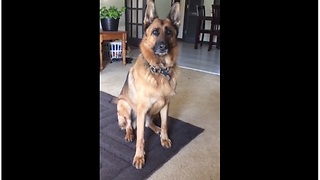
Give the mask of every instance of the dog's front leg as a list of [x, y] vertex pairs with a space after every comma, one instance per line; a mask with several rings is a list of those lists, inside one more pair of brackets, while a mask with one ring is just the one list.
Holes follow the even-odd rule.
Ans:
[[138, 106], [137, 109], [137, 131], [136, 146], [136, 150], [135, 155], [133, 160], [133, 164], [136, 168], [137, 169], [141, 169], [144, 164], [145, 164], [145, 160], [144, 155], [145, 155], [144, 148], [144, 124], [146, 116], [147, 110], [146, 108], [142, 106]]
[[171, 146], [171, 141], [168, 137], [167, 130], [167, 124], [168, 110], [169, 104], [167, 104], [160, 110], [161, 124], [161, 132], [160, 136], [161, 144], [163, 147], [170, 148]]

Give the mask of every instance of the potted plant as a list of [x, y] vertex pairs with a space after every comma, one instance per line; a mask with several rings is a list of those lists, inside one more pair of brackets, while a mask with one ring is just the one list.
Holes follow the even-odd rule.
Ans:
[[118, 31], [119, 21], [119, 20], [126, 8], [125, 7], [121, 7], [119, 10], [117, 7], [113, 6], [111, 6], [108, 8], [104, 6], [100, 8], [100, 19], [103, 31]]

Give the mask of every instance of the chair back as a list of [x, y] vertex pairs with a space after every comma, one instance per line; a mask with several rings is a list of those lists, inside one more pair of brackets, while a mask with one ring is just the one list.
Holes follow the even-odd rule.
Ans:
[[205, 6], [203, 5], [199, 5], [201, 6], [197, 5], [197, 15], [200, 16], [205, 16]]
[[212, 5], [212, 19], [211, 24], [212, 22], [211, 26], [213, 30], [220, 30], [220, 5]]
[[[201, 6], [197, 5], [197, 15], [200, 17], [204, 17], [206, 15], [205, 12], [205, 6], [203, 5], [199, 5]], [[205, 29], [205, 20], [201, 20], [200, 25], [201, 28], [204, 29]]]

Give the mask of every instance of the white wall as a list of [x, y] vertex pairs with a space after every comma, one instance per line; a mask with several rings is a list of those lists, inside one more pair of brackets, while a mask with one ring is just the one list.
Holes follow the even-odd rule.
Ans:
[[171, 7], [171, 0], [156, 0], [155, 3], [156, 8], [157, 12], [158, 15], [160, 19], [165, 19], [168, 15], [170, 11]]
[[178, 38], [181, 38], [182, 40], [183, 35], [182, 37], [183, 33], [184, 18], [185, 8], [185, 0], [180, 0], [180, 6], [181, 20], [181, 24], [179, 28], [179, 31]]

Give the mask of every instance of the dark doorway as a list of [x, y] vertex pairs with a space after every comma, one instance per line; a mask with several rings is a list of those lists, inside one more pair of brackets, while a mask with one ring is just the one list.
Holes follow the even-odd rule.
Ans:
[[203, 0], [186, 0], [185, 4], [185, 8], [183, 33], [183, 39], [185, 42], [194, 43], [195, 39], [196, 30], [197, 18], [197, 5], [203, 5]]
[[125, 28], [127, 32], [127, 43], [130, 45], [135, 46], [139, 46], [139, 44], [143, 36], [143, 28], [144, 30], [143, 20], [145, 11], [146, 1], [148, 0], [125, 0], [125, 5], [126, 9], [125, 14], [126, 21]]

